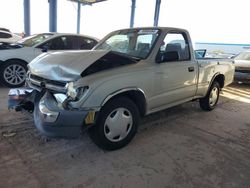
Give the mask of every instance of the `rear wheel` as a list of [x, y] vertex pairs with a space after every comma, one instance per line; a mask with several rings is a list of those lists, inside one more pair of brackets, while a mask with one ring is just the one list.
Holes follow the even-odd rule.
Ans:
[[24, 85], [26, 77], [27, 69], [27, 65], [26, 63], [19, 60], [9, 60], [1, 67], [0, 78], [2, 83], [6, 86], [11, 88], [16, 87], [20, 87]]
[[125, 97], [120, 97], [112, 100], [105, 105], [101, 110], [96, 125], [90, 131], [90, 135], [94, 142], [100, 147], [107, 150], [113, 150], [121, 148], [128, 144], [136, 134], [139, 121], [139, 112], [137, 106], [129, 99]]
[[203, 110], [207, 111], [211, 111], [212, 110], [216, 107], [219, 97], [220, 91], [220, 87], [218, 82], [214, 81], [210, 88], [209, 89], [209, 90], [206, 96], [203, 98], [199, 100], [200, 106]]

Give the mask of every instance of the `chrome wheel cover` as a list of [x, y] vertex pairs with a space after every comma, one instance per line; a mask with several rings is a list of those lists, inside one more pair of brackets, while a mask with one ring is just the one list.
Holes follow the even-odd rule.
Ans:
[[131, 130], [133, 123], [133, 119], [131, 113], [128, 109], [121, 107], [114, 110], [107, 116], [104, 126], [104, 131], [105, 137], [109, 140], [113, 142], [117, 142], [122, 140], [125, 139]]
[[218, 99], [219, 95], [219, 91], [217, 87], [214, 87], [211, 91], [209, 98], [209, 104], [211, 107], [215, 105]]
[[16, 64], [12, 64], [14, 65], [11, 65], [5, 68], [4, 72], [3, 73], [4, 80], [9, 84], [14, 85], [18, 85], [24, 82], [26, 77], [26, 71], [24, 67], [20, 65]]

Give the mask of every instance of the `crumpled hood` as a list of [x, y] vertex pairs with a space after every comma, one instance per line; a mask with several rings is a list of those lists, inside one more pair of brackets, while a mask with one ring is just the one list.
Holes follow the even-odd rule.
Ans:
[[49, 80], [63, 81], [67, 82], [68, 81], [73, 81], [79, 78], [80, 78], [82, 72], [93, 63], [97, 60], [102, 57], [110, 51], [98, 50], [93, 51], [91, 50], [89, 51], [65, 51], [48, 53], [44, 53], [39, 56], [32, 61], [32, 62], [28, 64], [28, 67], [31, 73]]

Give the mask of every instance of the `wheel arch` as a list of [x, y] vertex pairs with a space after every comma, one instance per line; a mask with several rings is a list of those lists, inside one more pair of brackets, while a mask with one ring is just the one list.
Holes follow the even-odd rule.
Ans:
[[211, 87], [211, 84], [215, 81], [217, 81], [219, 84], [221, 89], [222, 88], [224, 87], [225, 80], [225, 76], [223, 74], [217, 73], [213, 78], [213, 79], [210, 85]]
[[28, 62], [22, 59], [18, 58], [10, 58], [12, 59], [5, 60], [5, 62], [14, 61], [18, 61], [22, 62], [26, 64], [28, 64]]
[[206, 95], [204, 96], [208, 95], [209, 90], [214, 82], [217, 81], [219, 84], [221, 90], [224, 86], [225, 78], [225, 76], [224, 75], [218, 72], [218, 73], [215, 74], [211, 80], [211, 81], [208, 88], [206, 92]]
[[4, 61], [0, 60], [0, 68], [5, 62]]
[[113, 99], [119, 97], [124, 96], [128, 98], [135, 103], [136, 107], [137, 106], [141, 116], [144, 116], [146, 114], [147, 104], [146, 100], [146, 96], [143, 90], [139, 88], [126, 88], [117, 91], [107, 96], [103, 101], [101, 106], [103, 106], [108, 102]]
[[8, 59], [4, 61], [0, 61], [1, 63], [0, 62], [0, 67], [4, 66], [5, 64], [11, 61], [19, 61], [25, 63], [27, 66], [28, 62], [22, 59], [18, 58], [10, 58], [12, 59]]

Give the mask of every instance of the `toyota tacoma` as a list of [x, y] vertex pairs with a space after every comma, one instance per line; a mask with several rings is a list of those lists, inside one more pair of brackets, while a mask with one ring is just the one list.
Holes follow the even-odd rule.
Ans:
[[192, 43], [188, 32], [183, 29], [164, 27], [148, 27], [144, 28], [125, 29], [112, 32], [99, 42], [94, 49], [86, 51], [68, 51], [45, 53], [34, 59], [28, 66], [27, 84], [28, 88], [11, 89], [9, 93], [9, 107], [17, 110], [25, 109], [33, 112], [35, 125], [42, 134], [54, 137], [73, 137], [78, 135], [83, 128], [88, 128], [92, 139], [100, 147], [109, 150], [119, 149], [129, 143], [136, 134], [140, 118], [146, 115], [193, 100], [199, 100], [200, 106], [203, 110], [210, 111], [216, 107], [221, 89], [233, 81], [234, 69], [232, 60], [220, 59], [195, 59]]

